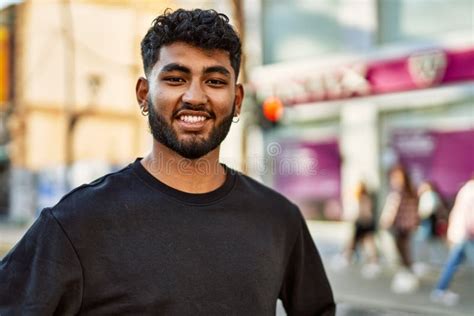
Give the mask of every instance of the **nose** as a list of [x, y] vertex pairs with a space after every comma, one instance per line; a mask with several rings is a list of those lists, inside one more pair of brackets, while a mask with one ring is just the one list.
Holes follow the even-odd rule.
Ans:
[[206, 104], [207, 102], [207, 97], [206, 93], [199, 82], [192, 82], [188, 87], [184, 94], [182, 98], [183, 102], [186, 103], [194, 105], [199, 105]]

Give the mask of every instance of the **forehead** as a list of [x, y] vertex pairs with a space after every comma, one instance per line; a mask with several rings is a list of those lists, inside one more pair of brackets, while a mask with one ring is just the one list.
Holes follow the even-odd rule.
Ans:
[[168, 64], [175, 63], [188, 68], [193, 72], [200, 72], [210, 67], [218, 66], [225, 67], [234, 78], [235, 74], [230, 61], [230, 54], [226, 51], [217, 49], [207, 50], [181, 42], [176, 42], [169, 45], [163, 46], [160, 50], [157, 62], [156, 63], [153, 68], [153, 72], [159, 73], [162, 68]]

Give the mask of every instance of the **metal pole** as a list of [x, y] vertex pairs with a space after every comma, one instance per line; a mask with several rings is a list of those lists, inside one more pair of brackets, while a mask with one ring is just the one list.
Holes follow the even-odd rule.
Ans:
[[61, 15], [63, 28], [64, 44], [65, 44], [64, 51], [65, 56], [64, 74], [65, 86], [64, 90], [65, 96], [64, 106], [66, 122], [65, 141], [65, 174], [64, 172], [65, 189], [70, 190], [72, 185], [71, 176], [71, 168], [74, 161], [74, 129], [77, 121], [77, 117], [74, 110], [75, 106], [75, 50], [74, 35], [72, 11], [72, 5], [70, 0], [63, 0], [61, 4]]

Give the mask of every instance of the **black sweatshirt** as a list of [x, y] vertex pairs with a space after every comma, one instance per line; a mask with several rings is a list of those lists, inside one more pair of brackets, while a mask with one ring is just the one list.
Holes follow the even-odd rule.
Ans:
[[43, 210], [40, 216], [21, 240], [0, 263], [0, 315], [267, 315], [275, 315], [276, 298], [281, 298], [288, 315], [334, 315], [335, 307], [331, 290], [321, 260], [298, 208], [281, 195], [246, 176], [227, 168], [225, 184], [210, 193], [192, 194], [178, 191], [159, 181], [145, 170], [138, 159], [127, 167], [74, 190], [63, 198], [56, 206]]

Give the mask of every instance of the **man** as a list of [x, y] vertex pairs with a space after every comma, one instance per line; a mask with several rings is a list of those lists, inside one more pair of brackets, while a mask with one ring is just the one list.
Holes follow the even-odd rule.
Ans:
[[297, 207], [277, 193], [219, 163], [219, 145], [227, 134], [233, 118], [239, 116], [244, 92], [237, 80], [240, 64], [241, 44], [227, 17], [212, 10], [177, 11], [157, 17], [142, 42], [142, 55], [146, 77], [139, 79], [136, 88], [137, 99], [143, 114], [147, 115], [154, 140], [151, 153], [119, 171], [77, 188], [67, 195], [54, 207], [45, 209], [23, 238], [0, 264], [0, 315], [11, 315], [275, 315], [276, 299], [281, 299], [289, 315], [334, 315], [335, 307], [331, 290], [320, 259], [304, 221]]

